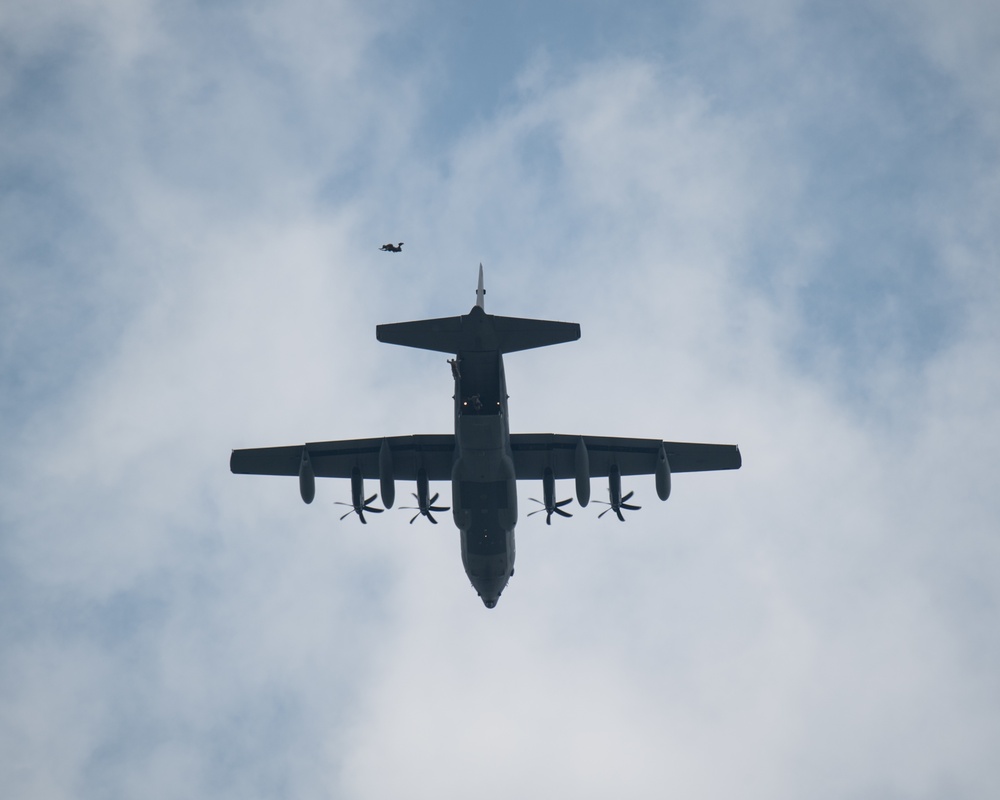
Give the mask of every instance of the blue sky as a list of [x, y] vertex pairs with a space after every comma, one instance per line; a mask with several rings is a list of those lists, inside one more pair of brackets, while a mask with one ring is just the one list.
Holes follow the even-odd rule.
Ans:
[[[356, 797], [544, 794], [645, 797], [995, 797], [1000, 782], [993, 752], [1000, 718], [996, 453], [1000, 445], [997, 211], [1000, 207], [1000, 14], [989, 3], [724, 3], [360, 4], [349, 2], [125, 3], [9, 3], [0, 10], [0, 783], [13, 797]], [[364, 527], [336, 519], [348, 487], [322, 481], [312, 506], [301, 504], [293, 481], [229, 475], [230, 448], [450, 429], [450, 370], [439, 355], [377, 344], [375, 324], [468, 311], [482, 261], [491, 312], [581, 322], [581, 341], [506, 359], [514, 429], [740, 443], [746, 466], [734, 474], [677, 476], [669, 503], [656, 501], [651, 479], [630, 484], [643, 508], [625, 524], [572, 504], [573, 520], [524, 518], [540, 486], [522, 486], [517, 573], [494, 612], [483, 609], [463, 574], [454, 527], [417, 525], [395, 509]], [[398, 257], [376, 251], [388, 240], [407, 242]]]

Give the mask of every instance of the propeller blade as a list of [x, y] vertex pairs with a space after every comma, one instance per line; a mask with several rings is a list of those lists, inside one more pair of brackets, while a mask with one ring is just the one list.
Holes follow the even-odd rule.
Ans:
[[[366, 499], [363, 504], [361, 510], [370, 512], [371, 513], [382, 513], [385, 509], [378, 508], [371, 505], [371, 503], [377, 499], [377, 494], [373, 494], [373, 495]], [[360, 510], [359, 513], [360, 516]]]
[[377, 495], [373, 495], [365, 501], [364, 505], [360, 508], [355, 507], [352, 503], [348, 503], [335, 500], [335, 504], [344, 506], [348, 506], [352, 509], [339, 518], [342, 521], [352, 514], [357, 513], [362, 524], [367, 524], [363, 512], [367, 511], [371, 513], [381, 513], [385, 510], [371, 506], [370, 505], [371, 502], [376, 499]]
[[[431, 512], [439, 512], [450, 511], [449, 507], [430, 506], [426, 508], [410, 507], [401, 506], [400, 509], [415, 510], [418, 512], [410, 521], [410, 525], [421, 515], [426, 516], [432, 524], [438, 524]], [[383, 509], [370, 509], [380, 514]]]
[[553, 509], [555, 513], [566, 518], [574, 516], [571, 513], [567, 512], [557, 505], [557, 507]]
[[611, 504], [604, 501], [593, 501], [610, 506], [598, 515], [599, 519], [609, 512], [613, 510], [619, 520], [623, 522], [625, 521], [624, 517], [621, 512], [621, 509], [638, 510], [639, 506], [631, 506], [624, 503], [621, 503], [617, 506]]

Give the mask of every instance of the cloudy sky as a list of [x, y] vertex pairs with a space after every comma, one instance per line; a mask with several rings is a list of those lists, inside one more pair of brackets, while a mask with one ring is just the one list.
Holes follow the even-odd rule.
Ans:
[[[327, 798], [561, 796], [659, 798], [986, 798], [1000, 795], [1000, 497], [996, 484], [1000, 429], [1000, 9], [985, 0], [811, 3], [635, 2], [217, 2], [9, 0], [0, 4], [0, 788], [15, 798]], [[457, 531], [392, 510], [365, 526], [338, 518], [350, 487], [324, 480], [307, 508], [293, 479], [230, 475], [231, 448], [450, 430], [450, 374], [443, 355], [377, 344], [375, 324], [468, 311], [480, 261], [486, 266], [488, 311], [581, 322], [581, 341], [506, 358], [513, 429], [739, 443], [745, 462], [740, 472], [677, 476], [669, 503], [657, 501], [651, 478], [625, 480], [643, 508], [623, 524], [572, 504], [573, 520], [523, 517], [542, 487], [522, 485], [517, 572], [495, 611], [484, 609], [462, 572]], [[384, 241], [405, 241], [402, 255], [378, 253]]]

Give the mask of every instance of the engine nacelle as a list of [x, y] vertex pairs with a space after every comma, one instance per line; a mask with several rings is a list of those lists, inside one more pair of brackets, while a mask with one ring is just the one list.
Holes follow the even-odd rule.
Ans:
[[669, 463], [666, 455], [664, 446], [662, 444], [658, 456], [655, 471], [655, 478], [656, 490], [659, 498], [664, 501], [668, 499], [671, 491], [671, 472]]
[[394, 501], [394, 476], [391, 450], [386, 439], [383, 439], [379, 454], [379, 465], [380, 491], [382, 500], [386, 508], [392, 508]]
[[556, 503], [555, 496], [555, 480], [551, 467], [546, 467], [543, 476], [543, 490], [544, 506], [546, 510], [550, 510], [554, 508]]
[[364, 494], [364, 480], [359, 466], [353, 466], [351, 476], [351, 485], [352, 505], [356, 511], [363, 508], [366, 504]]
[[608, 488], [610, 504], [614, 507], [618, 507], [622, 501], [621, 480], [620, 466], [616, 463], [611, 463], [609, 467], [608, 480]]
[[577, 444], [575, 452], [575, 476], [577, 501], [581, 507], [586, 507], [590, 500], [591, 491], [590, 480], [589, 455], [584, 440], [580, 437]]
[[417, 491], [418, 508], [422, 510], [429, 507], [430, 503], [429, 498], [429, 483], [427, 474], [424, 467], [418, 468], [416, 481]]
[[303, 500], [306, 504], [310, 504], [313, 500], [315, 496], [315, 474], [310, 460], [308, 448], [303, 446], [302, 454], [299, 471], [299, 482], [300, 494]]

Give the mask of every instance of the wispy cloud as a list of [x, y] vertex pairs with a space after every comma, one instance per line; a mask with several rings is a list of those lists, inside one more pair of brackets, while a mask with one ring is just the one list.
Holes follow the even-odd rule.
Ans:
[[[78, 11], [44, 4], [0, 11], [0, 259], [0, 533], [0, 783], [20, 797], [414, 795], [539, 793], [792, 797], [995, 793], [997, 554], [993, 539], [1000, 513], [991, 482], [1000, 426], [997, 416], [996, 138], [989, 9], [966, 3], [965, 24], [926, 4], [906, 18], [875, 5], [861, 18], [790, 3], [766, 3], [748, 15], [719, 7], [634, 10], [642, 29], [584, 4], [578, 21], [537, 13], [534, 26], [498, 27], [486, 11], [303, 2], [246, 8], [93, 3]], [[740, 442], [746, 466], [736, 474], [678, 476], [670, 503], [659, 505], [645, 481], [630, 481], [643, 508], [625, 526], [588, 508], [549, 528], [521, 515], [517, 574], [496, 611], [487, 614], [465, 583], [455, 529], [390, 512], [366, 528], [337, 521], [330, 504], [348, 491], [330, 480], [306, 508], [290, 480], [229, 476], [230, 447], [450, 429], [448, 368], [442, 357], [377, 345], [375, 323], [468, 310], [479, 260], [486, 264], [490, 311], [580, 320], [582, 341], [507, 359], [514, 428]], [[497, 34], [488, 46], [511, 60], [470, 59], [464, 29]], [[399, 257], [376, 252], [387, 239], [407, 241]]]

